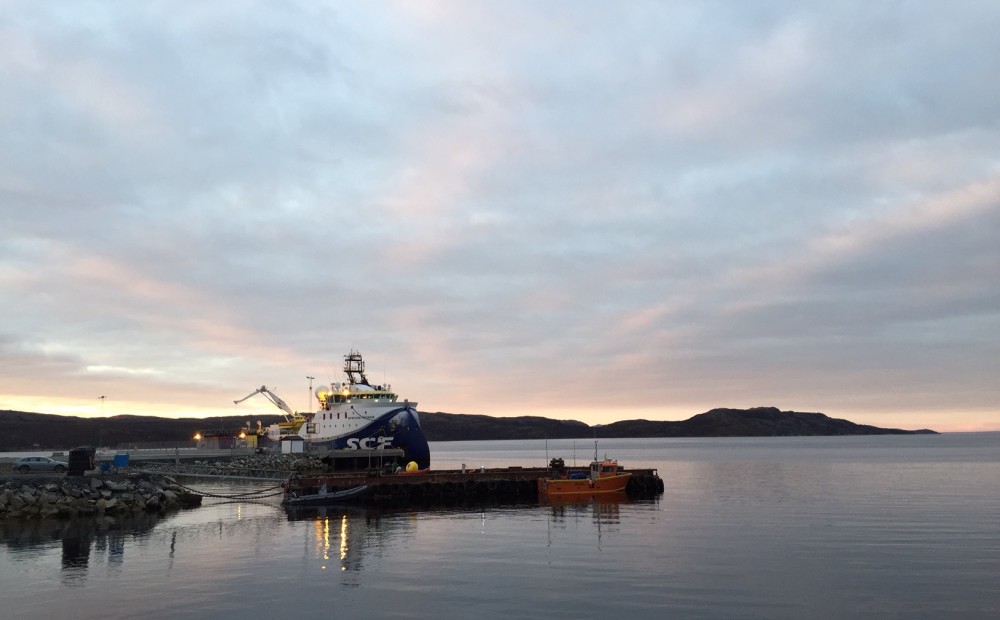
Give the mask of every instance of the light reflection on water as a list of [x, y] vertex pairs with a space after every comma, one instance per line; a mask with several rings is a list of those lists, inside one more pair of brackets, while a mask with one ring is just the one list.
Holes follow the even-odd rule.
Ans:
[[[1000, 613], [1000, 541], [996, 532], [1000, 500], [1000, 436], [905, 439], [786, 438], [779, 442], [764, 440], [601, 441], [601, 449], [626, 464], [659, 467], [667, 491], [658, 500], [479, 506], [392, 511], [337, 507], [285, 510], [276, 503], [206, 499], [203, 507], [158, 518], [56, 522], [0, 522], [0, 595], [4, 617], [145, 618], [266, 618], [293, 613], [306, 617], [355, 613], [375, 617], [422, 618], [430, 617], [527, 618], [618, 616], [633, 618], [696, 618], [997, 617]], [[541, 442], [489, 442], [479, 446], [488, 466], [524, 463], [525, 455], [546, 457]], [[437, 465], [469, 463], [476, 445], [434, 445]], [[191, 482], [192, 486], [220, 495], [250, 491], [246, 485]]]

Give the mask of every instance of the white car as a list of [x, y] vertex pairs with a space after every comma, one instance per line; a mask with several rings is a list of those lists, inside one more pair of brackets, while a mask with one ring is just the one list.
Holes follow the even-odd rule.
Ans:
[[49, 472], [62, 473], [66, 471], [67, 465], [65, 462], [57, 461], [48, 457], [22, 457], [15, 460], [12, 466], [14, 471], [24, 474], [31, 472]]

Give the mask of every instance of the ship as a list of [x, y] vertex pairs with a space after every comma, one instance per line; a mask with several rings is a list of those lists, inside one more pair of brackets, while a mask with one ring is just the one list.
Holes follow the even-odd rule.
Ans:
[[389, 385], [372, 385], [365, 373], [365, 364], [361, 353], [352, 349], [344, 358], [345, 381], [331, 383], [317, 388], [314, 393], [319, 406], [315, 412], [296, 412], [272, 390], [263, 386], [242, 399], [233, 402], [238, 404], [258, 394], [262, 395], [285, 413], [284, 420], [267, 428], [266, 437], [271, 445], [280, 445], [284, 441], [301, 439], [306, 450], [311, 452], [356, 451], [372, 452], [401, 450], [408, 470], [427, 470], [430, 466], [430, 450], [420, 424], [416, 401], [401, 400]]

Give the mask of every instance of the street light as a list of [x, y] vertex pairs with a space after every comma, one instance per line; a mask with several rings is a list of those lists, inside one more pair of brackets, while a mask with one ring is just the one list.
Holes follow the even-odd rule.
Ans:
[[309, 394], [307, 402], [307, 409], [306, 407], [307, 412], [311, 412], [312, 408], [312, 398], [313, 394], [312, 389], [312, 381], [316, 378], [311, 376], [306, 377], [309, 381]]

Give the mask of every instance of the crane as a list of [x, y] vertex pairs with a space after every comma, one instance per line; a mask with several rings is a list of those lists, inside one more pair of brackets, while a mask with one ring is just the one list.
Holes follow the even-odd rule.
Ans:
[[262, 394], [274, 405], [288, 414], [285, 417], [286, 421], [289, 421], [289, 416], [293, 417], [297, 417], [295, 413], [288, 404], [266, 387], [266, 386], [262, 386], [241, 399], [233, 401], [237, 405], [258, 394]]

